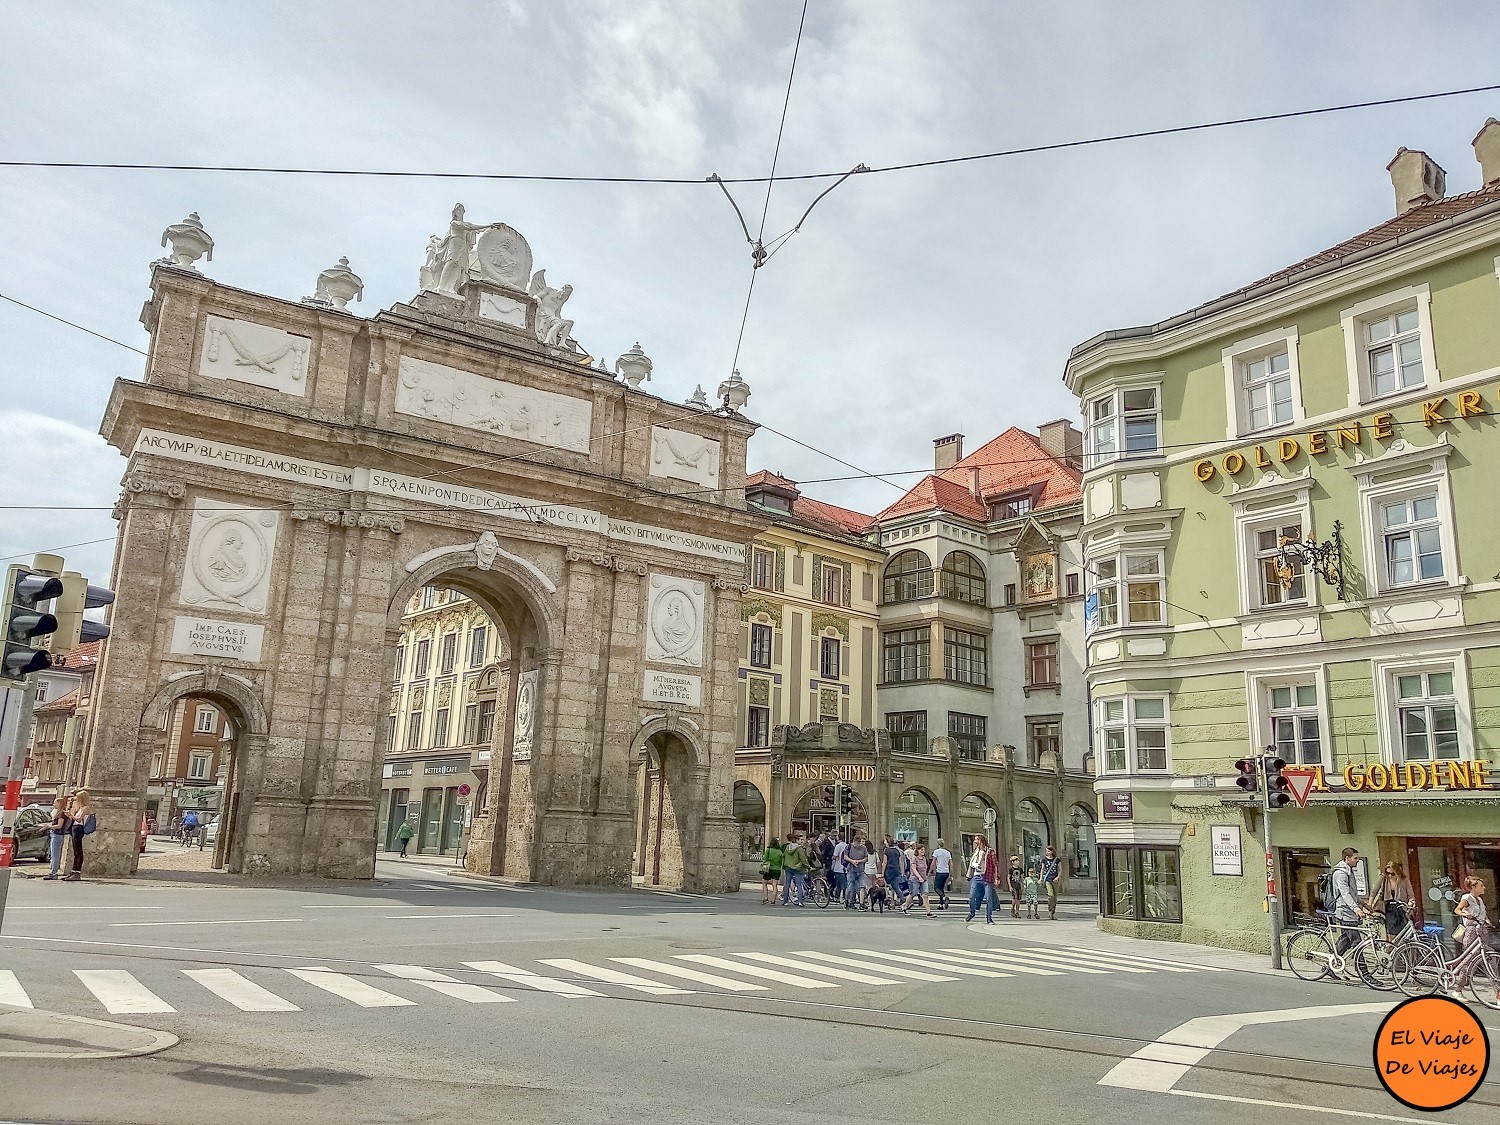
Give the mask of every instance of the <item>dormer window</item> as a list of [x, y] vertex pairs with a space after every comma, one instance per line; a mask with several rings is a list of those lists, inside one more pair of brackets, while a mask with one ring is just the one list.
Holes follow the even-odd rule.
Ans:
[[991, 503], [991, 518], [995, 520], [1006, 520], [1016, 518], [1031, 512], [1034, 507], [1034, 496], [1031, 491], [1027, 491], [1000, 498]]

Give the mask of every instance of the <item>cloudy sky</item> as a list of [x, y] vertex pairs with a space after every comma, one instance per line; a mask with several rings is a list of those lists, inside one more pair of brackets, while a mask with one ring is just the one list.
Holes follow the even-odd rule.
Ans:
[[[1448, 171], [1451, 193], [1479, 186], [1469, 139], [1500, 106], [1500, 93], [849, 180], [761, 272], [738, 366], [753, 388], [749, 415], [871, 471], [919, 470], [930, 463], [932, 437], [963, 430], [971, 448], [1003, 429], [1077, 413], [1059, 378], [1069, 347], [1103, 329], [1159, 320], [1388, 218], [1394, 203], [1384, 166], [1400, 145], [1428, 150]], [[706, 177], [764, 174], [770, 161], [800, 6], [795, 0], [553, 0], [530, 2], [10, 3], [0, 5], [6, 60], [0, 80], [0, 153], [18, 159]], [[1500, 27], [1487, 3], [1074, 2], [1046, 5], [812, 0], [788, 114], [780, 168], [791, 173], [890, 163], [1497, 82]], [[552, 284], [572, 283], [577, 338], [594, 353], [613, 358], [638, 339], [656, 363], [651, 389], [677, 401], [729, 374], [750, 262], [734, 213], [713, 185], [657, 186], [0, 169], [0, 292], [139, 348], [147, 342], [137, 320], [163, 227], [196, 209], [217, 242], [210, 277], [295, 300], [342, 254], [365, 279], [364, 315], [414, 295], [424, 244], [460, 200], [474, 222], [506, 221], [525, 234]], [[8, 465], [0, 508], [0, 556], [108, 538], [123, 462], [95, 433], [113, 379], [139, 377], [142, 356], [0, 301], [0, 424]], [[752, 461], [807, 482], [850, 470], [763, 431], [752, 443]], [[873, 512], [898, 493], [868, 480], [807, 486], [820, 497]], [[791, 227], [821, 186], [788, 182], [771, 193], [768, 236]], [[108, 574], [108, 542], [66, 552], [88, 574]], [[758, 220], [763, 188], [735, 188], [741, 207]], [[100, 508], [94, 511], [22, 512], [17, 503]]]

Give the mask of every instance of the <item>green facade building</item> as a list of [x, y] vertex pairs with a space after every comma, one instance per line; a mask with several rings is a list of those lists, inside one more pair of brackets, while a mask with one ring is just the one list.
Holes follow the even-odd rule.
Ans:
[[[1267, 876], [1274, 878], [1285, 922], [1313, 909], [1318, 874], [1349, 845], [1361, 850], [1372, 883], [1391, 860], [1405, 864], [1425, 907], [1425, 922], [1453, 926], [1451, 888], [1470, 872], [1484, 878], [1493, 904], [1500, 867], [1500, 124], [1492, 119], [1475, 140], [1485, 186], [1446, 197], [1443, 170], [1425, 154], [1402, 149], [1390, 166], [1397, 217], [1277, 274], [1154, 326], [1105, 332], [1072, 352], [1064, 380], [1082, 401], [1088, 433], [1083, 550], [1089, 588], [1088, 683], [1100, 813], [1101, 925], [1110, 931], [1268, 950]], [[1235, 761], [1267, 750], [1308, 775], [1309, 801], [1271, 813], [1274, 851], [1267, 857], [1260, 800], [1237, 787]]]

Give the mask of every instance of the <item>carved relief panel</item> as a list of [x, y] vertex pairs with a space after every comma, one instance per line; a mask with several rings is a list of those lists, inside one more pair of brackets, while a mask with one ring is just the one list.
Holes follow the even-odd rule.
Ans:
[[521, 673], [517, 687], [515, 727], [512, 760], [524, 761], [531, 759], [536, 715], [536, 692], [538, 673], [535, 669]]
[[231, 504], [200, 498], [194, 504], [192, 527], [181, 580], [180, 600], [183, 605], [228, 608], [263, 615], [269, 591], [279, 517], [276, 511], [248, 509], [241, 504]]
[[653, 476], [679, 479], [717, 488], [719, 480], [720, 443], [714, 439], [662, 426], [653, 426], [651, 430], [651, 445], [649, 473]]
[[403, 355], [395, 400], [396, 413], [431, 419], [542, 445], [588, 453], [593, 404], [578, 398], [508, 382]]
[[211, 315], [207, 317], [205, 345], [200, 360], [199, 375], [209, 378], [236, 381], [300, 397], [306, 396], [310, 342], [308, 338], [248, 321]]
[[646, 638], [646, 659], [651, 662], [697, 667], [702, 667], [705, 587], [703, 583], [690, 579], [653, 573], [649, 580], [649, 591]]

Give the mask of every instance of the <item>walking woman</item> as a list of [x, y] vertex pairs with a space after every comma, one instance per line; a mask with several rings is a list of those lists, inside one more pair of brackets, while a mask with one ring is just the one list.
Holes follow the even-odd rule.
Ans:
[[1371, 911], [1383, 916], [1388, 935], [1394, 938], [1404, 926], [1408, 916], [1412, 916], [1413, 924], [1417, 924], [1414, 912], [1416, 906], [1415, 893], [1400, 861], [1392, 861], [1385, 864], [1381, 879], [1365, 904]]
[[778, 838], [772, 837], [764, 851], [760, 870], [763, 892], [763, 905], [774, 905], [781, 878], [784, 853]]
[[55, 880], [59, 879], [65, 846], [69, 838], [72, 820], [68, 810], [68, 798], [59, 795], [53, 802], [53, 812], [49, 827], [49, 846], [50, 874], [43, 879]]
[[74, 794], [71, 811], [72, 822], [70, 828], [72, 844], [71, 869], [63, 881], [80, 881], [84, 850], [83, 844], [84, 837], [93, 833], [97, 823], [95, 814], [90, 805], [90, 796], [87, 790], [79, 789]]
[[993, 915], [996, 897], [993, 884], [996, 876], [996, 860], [987, 840], [983, 835], [976, 835], [973, 840], [973, 849], [967, 869], [969, 884], [968, 914], [965, 922], [973, 922], [981, 901], [985, 904], [986, 924], [994, 924]]
[[910, 863], [910, 895], [906, 908], [908, 912], [912, 905], [920, 903], [926, 917], [934, 917], [929, 896], [929, 862], [923, 845], [919, 843], [915, 846]]

